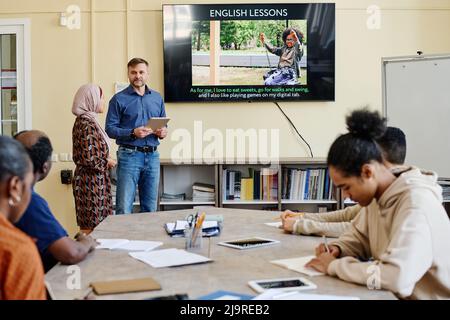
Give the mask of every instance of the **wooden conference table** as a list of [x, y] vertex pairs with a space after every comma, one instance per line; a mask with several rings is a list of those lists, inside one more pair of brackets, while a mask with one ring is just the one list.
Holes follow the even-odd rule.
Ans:
[[[251, 280], [302, 276], [309, 279], [317, 285], [317, 289], [304, 292], [311, 293], [350, 296], [354, 296], [364, 299], [396, 299], [391, 292], [380, 290], [369, 290], [364, 286], [348, 283], [330, 276], [309, 277], [270, 263], [271, 260], [313, 255], [314, 249], [321, 241], [321, 237], [297, 236], [286, 234], [280, 229], [265, 225], [266, 222], [274, 222], [274, 218], [280, 216], [278, 212], [208, 207], [202, 210], [209, 214], [221, 214], [224, 218], [222, 235], [203, 239], [202, 254], [211, 258], [213, 262], [200, 264], [167, 268], [154, 268], [129, 256], [127, 251], [96, 250], [89, 254], [85, 260], [78, 264], [80, 270], [81, 289], [68, 289], [67, 282], [73, 282], [74, 271], [66, 265], [56, 265], [46, 275], [46, 280], [55, 299], [75, 299], [84, 297], [91, 282], [151, 277], [161, 284], [162, 290], [112, 295], [95, 296], [96, 299], [138, 299], [186, 293], [192, 300], [220, 289], [239, 293], [257, 295], [246, 283]], [[92, 233], [93, 238], [123, 238], [131, 240], [145, 240], [162, 241], [164, 245], [155, 249], [174, 248], [184, 249], [184, 238], [170, 238], [163, 227], [165, 223], [183, 219], [189, 214], [197, 211], [197, 209], [190, 209], [150, 213], [109, 216]], [[243, 238], [251, 236], [258, 236], [279, 240], [280, 244], [245, 250], [240, 250], [217, 245], [221, 241]]]

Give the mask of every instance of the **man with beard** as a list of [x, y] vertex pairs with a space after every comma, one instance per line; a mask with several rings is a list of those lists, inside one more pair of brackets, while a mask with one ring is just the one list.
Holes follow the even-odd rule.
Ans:
[[136, 186], [138, 185], [141, 212], [156, 212], [160, 170], [160, 162], [158, 150], [159, 140], [167, 137], [167, 128], [163, 127], [154, 131], [146, 126], [148, 120], [154, 117], [166, 117], [164, 102], [160, 94], [147, 86], [146, 82], [149, 76], [148, 62], [141, 58], [133, 58], [127, 63], [130, 86], [114, 95], [110, 101], [106, 121], [106, 131], [110, 138], [116, 139], [119, 148], [117, 154], [118, 161], [117, 174], [116, 214], [127, 214], [133, 212], [133, 202], [135, 198]]

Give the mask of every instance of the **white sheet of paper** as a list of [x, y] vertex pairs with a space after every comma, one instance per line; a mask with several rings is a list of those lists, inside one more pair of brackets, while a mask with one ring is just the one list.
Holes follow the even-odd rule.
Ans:
[[96, 249], [124, 250], [127, 251], [149, 251], [163, 244], [162, 242], [150, 241], [135, 240], [121, 239], [97, 239], [95, 240], [101, 244], [96, 247]]
[[282, 222], [272, 222], [270, 223], [265, 223], [265, 225], [273, 227], [280, 228], [282, 226]]
[[314, 269], [305, 267], [305, 264], [309, 262], [312, 259], [316, 257], [314, 256], [304, 256], [306, 257], [301, 257], [288, 259], [274, 260], [270, 262], [278, 265], [297, 272], [305, 274], [309, 276], [315, 276], [324, 275], [324, 273], [317, 271]]
[[159, 250], [148, 252], [133, 252], [129, 253], [130, 256], [147, 264], [155, 268], [158, 268], [184, 265], [200, 263], [211, 261], [209, 258], [196, 254], [188, 252], [184, 250], [172, 248], [168, 249]]
[[314, 294], [304, 293], [297, 291], [291, 291], [287, 292], [280, 289], [269, 289], [252, 299], [255, 300], [360, 300], [360, 298], [351, 296], [340, 296], [328, 295]]
[[113, 250], [137, 251], [149, 251], [154, 249], [162, 245], [163, 244], [162, 242], [150, 241], [135, 240], [131, 240], [126, 243], [113, 248]]
[[129, 240], [125, 239], [96, 239], [97, 242], [101, 244], [97, 246], [96, 249], [112, 249], [118, 246], [125, 244], [129, 242]]

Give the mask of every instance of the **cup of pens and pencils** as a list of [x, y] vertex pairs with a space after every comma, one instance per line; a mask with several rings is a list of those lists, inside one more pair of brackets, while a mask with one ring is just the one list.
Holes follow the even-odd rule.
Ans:
[[205, 213], [201, 213], [200, 215], [195, 215], [195, 218], [192, 224], [187, 225], [184, 231], [185, 241], [185, 249], [188, 251], [198, 251], [202, 249], [203, 235], [202, 228], [205, 217]]

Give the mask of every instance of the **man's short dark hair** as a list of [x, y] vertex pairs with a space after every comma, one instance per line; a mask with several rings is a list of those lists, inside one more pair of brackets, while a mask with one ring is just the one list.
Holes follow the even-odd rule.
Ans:
[[127, 67], [127, 68], [136, 66], [136, 65], [144, 63], [142, 64], [144, 64], [148, 67], [149, 65], [147, 61], [141, 58], [133, 58], [128, 62]]
[[[43, 171], [43, 166], [47, 161], [51, 160], [51, 157], [53, 150], [51, 143], [48, 137], [42, 136], [38, 138], [36, 143], [30, 147], [25, 147], [32, 161], [34, 170], [32, 171], [35, 173], [39, 172], [42, 173]], [[17, 133], [14, 137], [16, 140], [19, 135], [28, 131], [29, 130], [25, 130]]]
[[381, 138], [377, 139], [377, 143], [379, 144], [383, 151], [383, 157], [389, 162], [393, 164], [402, 164], [405, 162], [406, 154], [406, 138], [404, 132], [400, 129], [396, 127], [387, 127], [385, 134]]

